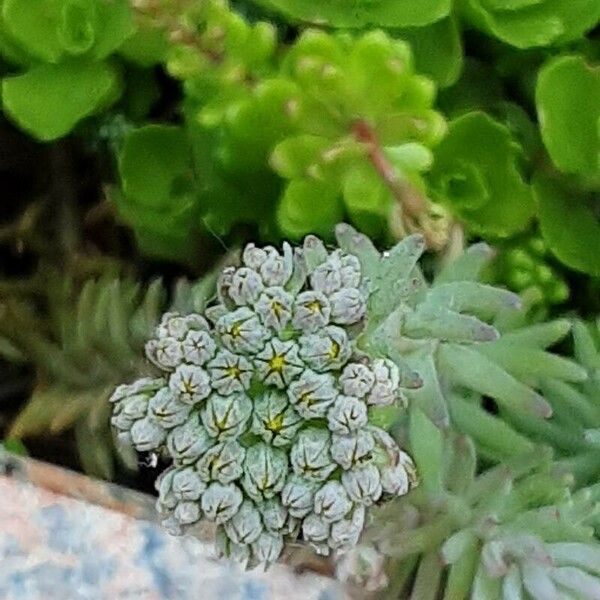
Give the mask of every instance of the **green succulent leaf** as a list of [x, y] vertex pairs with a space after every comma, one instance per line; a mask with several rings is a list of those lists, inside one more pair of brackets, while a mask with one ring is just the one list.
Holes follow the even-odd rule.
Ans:
[[570, 189], [565, 182], [557, 178], [538, 175], [534, 181], [534, 190], [539, 209], [539, 217], [542, 234], [548, 243], [551, 250], [561, 262], [573, 269], [596, 276], [600, 276], [600, 223], [598, 219], [598, 199], [593, 195], [588, 195], [576, 189]]
[[412, 0], [352, 0], [349, 4], [348, 0], [331, 0], [327, 2], [322, 2], [318, 0], [254, 0], [256, 4], [278, 11], [290, 19], [318, 25], [328, 25], [336, 27], [363, 27], [371, 25], [389, 27], [423, 26], [436, 21], [448, 15], [451, 9], [451, 0], [423, 0], [419, 2]]
[[524, 230], [536, 212], [531, 189], [519, 171], [521, 148], [513, 138], [508, 128], [484, 113], [476, 111], [456, 118], [450, 123], [448, 134], [442, 141], [435, 151], [435, 162], [430, 177], [437, 198], [460, 218], [467, 223], [474, 232], [495, 236], [507, 236]]
[[559, 45], [575, 40], [593, 28], [600, 19], [600, 4], [595, 0], [462, 0], [460, 5], [467, 20], [477, 27], [507, 43], [520, 48]]
[[428, 25], [400, 30], [398, 36], [410, 43], [414, 57], [417, 70], [430, 77], [442, 88], [453, 85], [458, 79], [462, 71], [464, 55], [461, 34], [456, 20], [450, 16]]
[[552, 60], [545, 65], [540, 72], [536, 90], [536, 103], [543, 141], [553, 161], [560, 170], [600, 180], [600, 66], [590, 66], [582, 56], [564, 56]]
[[120, 92], [120, 78], [115, 68], [108, 64], [91, 62], [74, 62], [57, 65], [40, 65], [23, 74], [5, 78], [2, 83], [2, 99], [5, 112], [21, 127], [40, 140], [47, 141], [56, 139], [68, 134], [79, 121], [114, 102]]

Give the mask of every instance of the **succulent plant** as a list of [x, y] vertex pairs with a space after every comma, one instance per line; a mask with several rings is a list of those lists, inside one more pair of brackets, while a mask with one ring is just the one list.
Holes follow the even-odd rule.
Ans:
[[158, 510], [165, 516], [164, 524], [175, 533], [205, 518], [219, 525], [217, 540], [220, 552], [246, 563], [270, 563], [278, 558], [286, 542], [302, 539], [322, 554], [355, 546], [363, 530], [369, 507], [385, 499], [405, 494], [416, 481], [413, 463], [386, 431], [371, 421], [379, 408], [401, 404], [403, 386], [415, 384], [390, 359], [359, 351], [355, 341], [365, 327], [368, 289], [358, 258], [338, 248], [329, 252], [318, 238], [310, 235], [296, 251], [286, 242], [281, 253], [272, 247], [246, 246], [241, 266], [224, 268], [218, 282], [218, 300], [201, 314], [165, 313], [146, 349], [146, 355], [162, 374], [117, 387], [111, 399], [114, 409], [112, 421], [120, 440], [143, 452], [164, 449], [173, 463], [157, 480]]

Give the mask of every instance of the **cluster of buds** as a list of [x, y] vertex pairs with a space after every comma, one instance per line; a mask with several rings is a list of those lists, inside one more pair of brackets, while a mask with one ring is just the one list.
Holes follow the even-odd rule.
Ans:
[[389, 497], [405, 494], [415, 479], [413, 464], [388, 433], [369, 422], [373, 409], [402, 401], [398, 366], [386, 358], [374, 358], [359, 352], [354, 343], [366, 319], [367, 303], [358, 258], [338, 250], [328, 252], [320, 240], [311, 236], [295, 251], [286, 243], [282, 253], [271, 247], [246, 246], [241, 267], [224, 269], [218, 283], [218, 301], [201, 315], [166, 313], [146, 349], [148, 359], [162, 371], [162, 376], [121, 386], [113, 393], [113, 424], [120, 438], [140, 451], [165, 450], [173, 464], [157, 479], [158, 507], [168, 528], [177, 534], [203, 518], [217, 523], [220, 552], [244, 563], [270, 563], [278, 558], [286, 541], [304, 540], [321, 554], [349, 549], [359, 541], [368, 507]]

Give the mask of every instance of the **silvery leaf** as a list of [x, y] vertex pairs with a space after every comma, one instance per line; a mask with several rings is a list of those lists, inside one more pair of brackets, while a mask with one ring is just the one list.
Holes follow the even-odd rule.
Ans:
[[375, 382], [375, 376], [372, 370], [366, 365], [359, 363], [348, 363], [345, 367], [339, 379], [343, 392], [346, 396], [353, 396], [358, 398], [362, 398], [367, 395]]
[[331, 523], [339, 520], [345, 517], [352, 507], [352, 503], [342, 484], [337, 481], [329, 481], [316, 492], [314, 500], [314, 510], [315, 514], [320, 516], [324, 521]]
[[276, 561], [280, 555], [283, 549], [283, 537], [279, 534], [271, 532], [263, 532], [252, 545], [253, 557], [260, 563], [270, 564]]
[[266, 500], [258, 505], [258, 509], [261, 514], [264, 525], [268, 530], [279, 531], [283, 529], [288, 519], [288, 511], [286, 507], [282, 505], [281, 501], [278, 498], [274, 497], [273, 498]]
[[201, 515], [200, 507], [197, 502], [189, 501], [182, 502], [179, 502], [174, 511], [173, 516], [181, 525], [189, 525], [195, 523], [200, 519]]
[[267, 392], [254, 401], [254, 407], [252, 431], [262, 437], [264, 441], [277, 446], [285, 446], [291, 444], [297, 432], [304, 423], [302, 419], [289, 403], [285, 395], [279, 392]]
[[276, 337], [267, 342], [262, 351], [257, 354], [254, 362], [258, 376], [262, 382], [268, 385], [274, 385], [281, 389], [289, 385], [293, 378], [302, 372], [304, 366], [298, 355], [298, 347], [295, 341], [282, 341]]
[[199, 415], [196, 413], [190, 416], [186, 422], [170, 431], [167, 437], [167, 448], [170, 455], [174, 460], [182, 464], [189, 464], [194, 462], [212, 446], [214, 445], [215, 441], [208, 433], [202, 424]]
[[366, 506], [370, 506], [379, 499], [382, 493], [382, 489], [379, 471], [376, 466], [371, 463], [365, 466], [343, 472], [342, 477], [342, 483], [350, 498], [354, 501]]
[[246, 267], [242, 267], [235, 270], [232, 275], [229, 285], [228, 292], [229, 297], [239, 306], [254, 304], [257, 300], [264, 288], [264, 285], [260, 275], [253, 269]]
[[259, 443], [247, 449], [244, 464], [244, 478], [242, 484], [248, 496], [258, 502], [262, 500], [271, 498], [283, 488], [288, 471], [288, 461], [286, 453], [281, 450], [273, 448], [263, 443]]
[[343, 519], [335, 523], [331, 527], [331, 531], [328, 543], [334, 549], [347, 549], [357, 545], [359, 539], [364, 527], [365, 517], [365, 508], [359, 505], [353, 512], [350, 518]]
[[327, 414], [328, 427], [334, 433], [345, 435], [349, 435], [358, 430], [366, 425], [368, 421], [367, 408], [365, 402], [356, 398], [349, 396], [338, 396], [337, 400], [329, 410]]
[[168, 385], [172, 392], [184, 403], [193, 405], [208, 397], [211, 391], [209, 376], [204, 369], [195, 365], [182, 364], [177, 367], [170, 377]]
[[351, 346], [346, 332], [339, 327], [333, 326], [328, 326], [316, 333], [302, 335], [299, 340], [300, 350], [300, 356], [305, 363], [312, 369], [318, 372], [341, 369], [346, 363], [350, 357], [351, 353]]
[[302, 523], [302, 529], [303, 537], [306, 541], [315, 543], [324, 542], [328, 539], [330, 530], [330, 524], [320, 516], [312, 513], [305, 517]]
[[358, 323], [363, 319], [366, 313], [366, 299], [364, 294], [357, 288], [343, 288], [329, 296], [331, 308], [331, 321], [338, 324], [347, 325]]
[[191, 410], [191, 406], [180, 401], [176, 395], [168, 388], [161, 388], [150, 401], [149, 406], [149, 415], [153, 417], [163, 428], [170, 429], [179, 425], [185, 422]]
[[229, 483], [239, 478], [243, 472], [243, 464], [245, 456], [245, 449], [236, 441], [229, 441], [217, 444], [208, 450], [196, 464], [196, 468], [201, 478], [205, 481], [217, 481], [221, 483]]
[[222, 396], [214, 394], [209, 397], [203, 410], [201, 416], [204, 425], [209, 434], [221, 441], [236, 438], [244, 432], [252, 411], [252, 403], [245, 394], [238, 393], [228, 396]]
[[298, 518], [302, 518], [312, 511], [313, 507], [314, 497], [318, 485], [315, 481], [310, 481], [298, 475], [293, 474], [289, 477], [281, 493], [281, 498], [283, 506], [287, 507], [291, 516]]
[[375, 444], [373, 437], [370, 432], [362, 429], [350, 435], [332, 435], [331, 456], [343, 469], [347, 470], [360, 465], [364, 462], [369, 459], [374, 448]]
[[325, 480], [337, 468], [330, 456], [330, 434], [325, 430], [313, 428], [309, 428], [300, 432], [291, 450], [290, 457], [293, 470], [297, 474], [312, 480], [321, 481]]
[[306, 332], [314, 332], [328, 324], [331, 311], [330, 304], [326, 296], [320, 292], [310, 290], [310, 291], [301, 292], [296, 298], [294, 305], [292, 323], [294, 328]]
[[131, 429], [131, 439], [136, 449], [141, 452], [153, 450], [161, 446], [166, 437], [166, 432], [153, 418], [147, 417], [134, 423]]
[[215, 482], [210, 484], [202, 496], [201, 501], [202, 510], [208, 520], [214, 521], [218, 524], [223, 524], [233, 517], [239, 509], [243, 500], [243, 495], [239, 488], [233, 483], [225, 484]]
[[306, 368], [297, 380], [292, 382], [288, 389], [288, 396], [290, 400], [299, 414], [306, 419], [320, 418], [326, 416], [328, 408], [332, 405], [338, 395], [338, 391], [335, 386], [335, 378], [331, 375], [326, 373], [320, 374], [314, 372]]
[[153, 339], [147, 342], [145, 346], [145, 351], [147, 358], [159, 368], [168, 371], [173, 369], [183, 360], [183, 349], [182, 342], [172, 337], [164, 337], [166, 338]]
[[172, 480], [172, 493], [178, 501], [198, 500], [207, 487], [192, 466], [176, 471]]
[[272, 329], [277, 332], [282, 331], [290, 321], [292, 316], [293, 297], [281, 287], [270, 287], [265, 289], [254, 306], [256, 312], [265, 326]]
[[245, 500], [236, 514], [224, 525], [226, 533], [233, 542], [237, 544], [244, 545], [249, 544], [255, 541], [263, 531], [260, 513], [251, 501]]
[[208, 363], [207, 367], [209, 372], [213, 388], [221, 395], [227, 395], [237, 392], [243, 391], [248, 389], [250, 385], [253, 373], [253, 368], [251, 363], [244, 356], [236, 355], [225, 349], [219, 351], [214, 359]]
[[216, 348], [216, 344], [211, 335], [206, 331], [191, 330], [187, 334], [182, 343], [183, 360], [194, 365], [202, 366], [215, 355]]
[[227, 313], [218, 320], [216, 324], [216, 330], [224, 346], [232, 352], [236, 353], [255, 353], [261, 350], [269, 334], [255, 313], [247, 307], [241, 307], [234, 311]]

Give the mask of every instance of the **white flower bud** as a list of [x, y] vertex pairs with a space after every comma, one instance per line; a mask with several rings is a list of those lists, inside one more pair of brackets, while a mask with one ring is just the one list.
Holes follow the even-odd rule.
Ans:
[[145, 350], [147, 358], [159, 368], [167, 371], [175, 368], [183, 360], [183, 350], [182, 343], [173, 337], [164, 337], [166, 338], [152, 339], [146, 343]]
[[211, 335], [206, 331], [191, 330], [187, 334], [182, 343], [183, 359], [185, 362], [200, 366], [202, 366], [215, 355], [216, 348], [216, 344]]
[[237, 544], [231, 541], [225, 530], [223, 525], [219, 525], [217, 529], [215, 540], [216, 553], [218, 558], [227, 558], [234, 561], [240, 565], [242, 569], [246, 569], [248, 563], [250, 558], [250, 546]]
[[199, 499], [201, 495], [206, 489], [206, 485], [192, 467], [187, 467], [176, 471], [172, 480], [172, 493], [178, 501], [195, 501]]
[[193, 405], [208, 397], [211, 391], [209, 376], [200, 366], [183, 364], [178, 366], [170, 376], [168, 386], [177, 396], [184, 403]]
[[200, 506], [196, 502], [190, 501], [179, 502], [174, 511], [173, 516], [181, 525], [189, 525], [198, 521], [201, 517]]
[[153, 450], [159, 447], [164, 442], [166, 435], [166, 431], [153, 419], [147, 417], [134, 423], [131, 429], [131, 439], [136, 449], [141, 452]]
[[161, 388], [149, 402], [149, 413], [164, 429], [170, 429], [179, 425], [185, 422], [191, 410], [191, 406], [180, 401], [174, 393], [168, 388]]
[[266, 286], [278, 286], [283, 287], [287, 283], [291, 276], [293, 271], [293, 252], [291, 246], [286, 242], [283, 243], [283, 256], [276, 250], [271, 247], [264, 248], [266, 255], [265, 259], [260, 266], [260, 273]]
[[291, 444], [297, 432], [303, 424], [303, 420], [288, 402], [286, 396], [279, 392], [272, 392], [268, 391], [254, 402], [254, 407], [252, 431], [262, 437], [264, 441], [277, 446], [286, 446]]
[[204, 330], [208, 331], [208, 324], [202, 316], [197, 314], [192, 314], [183, 316], [176, 312], [166, 312], [163, 316], [159, 325], [156, 331], [157, 338], [164, 338], [169, 337], [174, 338], [181, 342], [190, 330]]
[[270, 287], [265, 289], [254, 306], [256, 312], [265, 326], [270, 328], [276, 332], [280, 332], [290, 322], [292, 315], [293, 297], [281, 287]]
[[283, 549], [283, 539], [282, 535], [271, 532], [263, 532], [251, 546], [252, 548], [254, 558], [260, 563], [270, 564], [276, 561], [280, 555]]
[[282, 341], [278, 338], [274, 338], [268, 342], [263, 350], [257, 354], [254, 362], [258, 376], [262, 382], [268, 385], [274, 385], [280, 389], [286, 387], [292, 380], [296, 376], [301, 373], [304, 367], [299, 357], [297, 344], [293, 341]]
[[358, 430], [366, 425], [368, 421], [367, 408], [365, 402], [356, 398], [349, 396], [338, 396], [337, 400], [329, 410], [327, 415], [328, 427], [334, 433], [344, 435], [348, 435]]
[[154, 393], [165, 385], [165, 380], [162, 378], [149, 378], [148, 377], [139, 379], [131, 384], [124, 384], [117, 387], [109, 398], [109, 402], [116, 403], [127, 398], [131, 398], [137, 396], [144, 396], [148, 398], [154, 395]]
[[291, 475], [282, 490], [281, 497], [283, 506], [287, 507], [291, 516], [297, 518], [302, 518], [313, 510], [314, 496], [318, 485], [315, 481], [310, 481], [298, 475]]
[[384, 467], [380, 470], [382, 488], [385, 493], [391, 494], [397, 496], [402, 496], [408, 492], [410, 485], [408, 474], [403, 464], [399, 463], [397, 465]]
[[261, 514], [264, 525], [268, 530], [279, 531], [283, 529], [288, 519], [288, 511], [278, 498], [274, 497], [274, 498], [269, 499], [258, 505], [258, 509]]
[[378, 469], [372, 463], [356, 469], [344, 471], [342, 475], [342, 483], [348, 494], [352, 500], [365, 506], [370, 506], [380, 498], [382, 491], [380, 476]]
[[244, 476], [242, 484], [245, 491], [252, 499], [258, 502], [262, 500], [271, 498], [283, 488], [288, 471], [288, 460], [285, 452], [271, 447], [263, 443], [259, 443], [247, 449], [244, 464]]
[[258, 539], [263, 530], [260, 513], [251, 501], [246, 500], [242, 504], [239, 510], [224, 526], [226, 532], [229, 537], [234, 543], [242, 545], [250, 544]]
[[264, 288], [264, 285], [260, 276], [256, 271], [247, 267], [242, 267], [235, 270], [229, 283], [228, 294], [231, 299], [239, 306], [254, 304], [257, 300]]
[[317, 333], [302, 335], [299, 340], [300, 350], [300, 356], [305, 363], [312, 369], [318, 372], [341, 369], [351, 356], [351, 346], [346, 332], [341, 328], [334, 326], [327, 326]]
[[193, 413], [185, 423], [171, 430], [167, 437], [166, 443], [169, 454], [176, 461], [181, 464], [190, 464], [194, 462], [215, 444], [215, 440], [208, 433], [201, 422], [199, 414]]
[[323, 481], [329, 477], [336, 468], [330, 457], [330, 434], [325, 430], [313, 428], [309, 428], [300, 432], [291, 450], [290, 457], [292, 466], [295, 473], [316, 481]]
[[207, 489], [202, 496], [201, 501], [202, 510], [208, 520], [221, 524], [225, 523], [235, 515], [241, 506], [243, 499], [242, 493], [236, 485], [232, 483], [226, 485], [214, 482]]
[[342, 484], [337, 481], [329, 481], [315, 494], [314, 505], [314, 513], [321, 516], [324, 521], [331, 523], [339, 520], [345, 517], [352, 508], [352, 502], [349, 498]]
[[317, 543], [324, 542], [328, 539], [330, 530], [330, 523], [315, 513], [312, 513], [305, 517], [302, 523], [302, 531], [305, 541]]
[[341, 275], [342, 287], [349, 288], [358, 288], [361, 281], [361, 268], [359, 259], [355, 255], [349, 254], [341, 253]]
[[292, 382], [288, 388], [288, 397], [298, 413], [305, 419], [309, 419], [325, 417], [328, 409], [334, 402], [338, 395], [338, 391], [335, 385], [335, 379], [330, 373], [319, 374], [305, 368], [298, 380]]
[[393, 404], [396, 400], [398, 396], [399, 378], [399, 371], [397, 365], [389, 359], [375, 359], [372, 364], [372, 369], [375, 376], [375, 383], [367, 398], [368, 405], [386, 405]]
[[327, 325], [329, 321], [331, 310], [329, 302], [326, 296], [320, 292], [312, 291], [300, 292], [296, 298], [294, 305], [292, 323], [294, 328], [306, 332], [314, 332]]
[[372, 434], [367, 431], [361, 429], [350, 435], [332, 435], [331, 456], [343, 469], [347, 470], [357, 466], [361, 466], [363, 462], [369, 459], [374, 448], [375, 444]]
[[342, 265], [340, 260], [341, 254], [339, 250], [333, 252], [326, 260], [314, 269], [310, 276], [311, 287], [315, 290], [323, 293], [328, 296], [338, 290], [342, 287], [342, 276], [341, 269]]
[[174, 509], [178, 502], [177, 498], [173, 493], [173, 479], [178, 470], [173, 467], [171, 467], [160, 474], [155, 483], [155, 488], [158, 492], [157, 509], [162, 513]]
[[162, 520], [161, 523], [162, 527], [171, 535], [175, 536], [179, 536], [183, 534], [183, 529], [181, 525], [172, 514], [170, 516]]
[[261, 248], [257, 248], [254, 243], [249, 243], [244, 249], [242, 257], [242, 260], [245, 266], [257, 271], [259, 271], [262, 265], [266, 261], [267, 255], [267, 251], [276, 251], [273, 247]]
[[255, 313], [247, 307], [241, 307], [234, 311], [226, 314], [217, 321], [216, 328], [222, 342], [226, 348], [235, 353], [249, 353], [253, 354], [261, 350], [269, 334]]
[[234, 354], [227, 350], [220, 350], [212, 361], [208, 363], [207, 367], [210, 374], [211, 382], [214, 389], [221, 395], [228, 395], [236, 392], [240, 392], [248, 389], [250, 385], [253, 373], [253, 368], [251, 363], [245, 357]]
[[115, 405], [111, 422], [113, 426], [122, 431], [127, 431], [131, 429], [135, 421], [139, 420], [145, 417], [148, 411], [149, 399], [147, 395], [140, 394], [128, 397]]
[[243, 473], [243, 464], [245, 456], [245, 449], [236, 441], [228, 441], [216, 445], [210, 448], [197, 462], [196, 467], [201, 478], [205, 481], [217, 481], [224, 484], [229, 483], [239, 478]]
[[238, 393], [226, 397], [214, 394], [209, 397], [201, 414], [202, 421], [206, 429], [211, 436], [215, 437], [220, 441], [236, 438], [244, 432], [248, 421], [252, 412], [252, 403], [245, 394]]
[[360, 363], [348, 363], [345, 367], [339, 379], [344, 394], [348, 396], [353, 396], [358, 398], [362, 398], [367, 395], [375, 382], [375, 376], [369, 367]]
[[363, 293], [356, 288], [343, 288], [331, 295], [329, 299], [331, 307], [331, 321], [338, 324], [348, 325], [357, 323], [363, 319], [366, 313], [366, 299]]
[[365, 510], [364, 506], [358, 506], [353, 512], [350, 518], [343, 519], [334, 523], [331, 527], [331, 531], [328, 542], [333, 549], [347, 549], [356, 546], [364, 527], [365, 517]]

